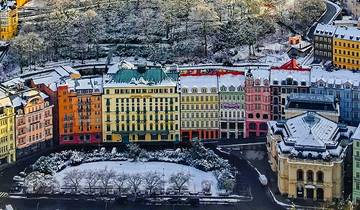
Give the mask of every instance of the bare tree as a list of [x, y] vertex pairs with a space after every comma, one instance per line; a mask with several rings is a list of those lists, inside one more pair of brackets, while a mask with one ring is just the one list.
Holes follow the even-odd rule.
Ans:
[[145, 174], [144, 179], [144, 183], [146, 188], [149, 192], [149, 194], [152, 194], [154, 190], [159, 189], [160, 189], [163, 182], [160, 175], [156, 172], [149, 172]]
[[117, 174], [115, 180], [114, 178], [114, 182], [118, 189], [120, 195], [127, 187], [127, 183], [129, 176], [127, 174], [121, 173], [122, 174]]
[[191, 175], [183, 172], [177, 172], [179, 173], [172, 174], [169, 179], [169, 183], [173, 186], [175, 190], [178, 190], [179, 194], [183, 188], [184, 188], [186, 184], [188, 184], [191, 179]]
[[141, 174], [134, 174], [130, 176], [129, 175], [128, 182], [129, 186], [132, 191], [135, 195], [139, 192], [140, 186], [142, 184], [143, 180], [143, 178]]
[[111, 169], [109, 171], [106, 167], [103, 171], [99, 172], [99, 179], [105, 191], [106, 194], [108, 189], [108, 188], [112, 181], [115, 179], [116, 175], [115, 171]]
[[96, 186], [96, 185], [99, 181], [99, 173], [97, 171], [93, 170], [89, 170], [85, 172], [85, 176], [84, 177], [87, 185], [89, 189], [89, 192], [92, 192], [93, 190]]
[[84, 176], [84, 172], [79, 170], [80, 169], [73, 169], [73, 170], [66, 172], [64, 178], [63, 176], [63, 180], [66, 186], [73, 188], [76, 193], [79, 189], [81, 185], [81, 181], [83, 180]]
[[33, 172], [28, 175], [25, 179], [24, 185], [26, 188], [26, 192], [28, 193], [32, 193], [45, 194], [52, 193], [59, 189], [59, 184], [58, 182], [53, 176], [44, 174], [39, 172]]

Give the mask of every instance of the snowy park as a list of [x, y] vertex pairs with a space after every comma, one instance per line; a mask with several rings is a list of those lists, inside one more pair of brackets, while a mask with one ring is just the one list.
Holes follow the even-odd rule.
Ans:
[[211, 150], [198, 143], [191, 148], [171, 150], [147, 151], [140, 148], [135, 144], [128, 145], [125, 150], [119, 152], [115, 147], [110, 150], [103, 148], [89, 152], [67, 150], [39, 158], [32, 166], [32, 170], [28, 175], [20, 174], [14, 178], [14, 182], [22, 182], [23, 190], [19, 193], [29, 194], [52, 195], [61, 193], [72, 194], [103, 195], [107, 196], [136, 195], [146, 195], [150, 196], [159, 195], [188, 195], [221, 196], [231, 195], [235, 186], [235, 169], [229, 164], [227, 160], [222, 159]]
[[[165, 190], [171, 192], [181, 190], [196, 193], [205, 191], [214, 195], [218, 195], [217, 184], [217, 180], [213, 173], [199, 170], [193, 167], [174, 163], [158, 162], [141, 162], [119, 161], [106, 161], [104, 162], [99, 162], [80, 164], [82, 165], [67, 168], [54, 175], [54, 177], [62, 187], [69, 185], [71, 187], [78, 183], [80, 188], [84, 189], [85, 188], [89, 189], [88, 185], [90, 180], [88, 179], [89, 175], [93, 177], [99, 176], [98, 177], [98, 182], [95, 181], [92, 183], [93, 187], [98, 189], [103, 187], [104, 181], [104, 177], [99, 177], [103, 173], [109, 177], [110, 177], [108, 188], [115, 189], [128, 189], [131, 191], [137, 190], [133, 188], [136, 187], [141, 191], [145, 191], [154, 188], [155, 191]], [[83, 178], [80, 177], [76, 180], [74, 179], [77, 175], [83, 175]], [[135, 177], [138, 179], [136, 183], [131, 180]], [[93, 172], [95, 171], [99, 172], [99, 175]], [[175, 180], [175, 177], [183, 180]], [[139, 186], [133, 186], [135, 184]]]

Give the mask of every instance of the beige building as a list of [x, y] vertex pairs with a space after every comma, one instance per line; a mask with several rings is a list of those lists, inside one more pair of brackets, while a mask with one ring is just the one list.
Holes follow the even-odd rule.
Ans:
[[340, 113], [339, 109], [339, 105], [336, 100], [335, 96], [330, 95], [326, 95], [302, 93], [293, 93], [287, 97], [287, 103], [285, 107], [285, 120], [302, 114], [306, 112], [311, 111], [315, 112], [320, 115], [335, 122], [339, 122]]
[[360, 18], [360, 1], [358, 0], [345, 0], [345, 6], [346, 8], [355, 19], [356, 19]]
[[321, 201], [331, 201], [335, 198], [343, 198], [343, 178], [344, 157], [347, 147], [340, 143], [339, 141], [348, 140], [354, 131], [354, 127], [348, 127], [327, 119], [313, 112], [307, 112], [303, 114], [293, 118], [276, 122], [272, 121], [268, 122], [267, 148], [272, 170], [277, 173], [278, 187], [281, 194], [290, 198], [297, 198]]

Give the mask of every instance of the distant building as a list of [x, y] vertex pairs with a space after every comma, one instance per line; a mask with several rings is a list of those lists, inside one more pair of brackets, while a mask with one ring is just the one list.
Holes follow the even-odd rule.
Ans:
[[359, 125], [356, 130], [353, 136], [352, 137], [353, 145], [352, 143], [353, 155], [352, 161], [353, 173], [352, 178], [353, 176], [352, 184], [353, 182], [352, 191], [352, 199], [353, 203], [359, 205], [360, 203], [360, 125]]
[[241, 72], [227, 72], [229, 73], [219, 74], [218, 78], [219, 84], [220, 111], [220, 139], [243, 139], [245, 132], [245, 95], [244, 91], [245, 87], [245, 75]]
[[333, 40], [333, 63], [336, 67], [345, 69], [354, 70], [360, 70], [360, 29], [353, 27], [337, 27]]
[[336, 26], [330, 25], [324, 25], [319, 23], [316, 28], [314, 32], [314, 60], [321, 61], [332, 61], [333, 55], [333, 37], [337, 28]]
[[291, 198], [300, 198], [308, 200], [326, 201], [330, 201], [343, 198], [344, 182], [344, 158], [347, 148], [346, 142], [349, 143], [350, 138], [355, 129], [354, 127], [348, 127], [325, 118], [320, 115], [313, 112], [308, 112], [301, 115], [285, 120], [268, 122], [269, 128], [267, 138], [267, 146], [269, 158], [272, 170], [277, 173], [278, 184], [278, 188], [281, 194]]
[[216, 72], [202, 74], [201, 71], [195, 71], [191, 73], [183, 73], [180, 75], [181, 105], [181, 136], [183, 141], [190, 141], [193, 139], [209, 140], [208, 139], [219, 139], [219, 112], [218, 77]]
[[355, 19], [359, 19], [360, 17], [360, 1], [358, 0], [344, 0], [344, 5], [346, 10], [350, 12], [350, 13]]
[[266, 136], [267, 130], [267, 123], [271, 118], [271, 102], [269, 74], [271, 72], [267, 69], [263, 69], [261, 70], [252, 70], [246, 73], [245, 88], [245, 108], [246, 112], [245, 127], [245, 137], [253, 137]]
[[15, 162], [16, 158], [15, 144], [15, 130], [14, 126], [15, 120], [15, 115], [10, 98], [8, 96], [5, 90], [1, 89], [0, 92], [0, 148], [0, 167], [4, 164], [11, 163]]
[[326, 95], [297, 93], [292, 93], [294, 94], [289, 95], [285, 109], [285, 120], [302, 114], [306, 112], [311, 111], [315, 112], [320, 115], [335, 122], [339, 122], [340, 111], [339, 110], [339, 106], [336, 100], [335, 96]]
[[18, 28], [18, 11], [17, 9], [14, 1], [3, 1], [1, 5], [0, 6], [0, 18], [1, 26], [0, 35], [0, 39], [3, 41], [8, 41], [13, 38], [17, 34]]
[[15, 120], [16, 151], [18, 159], [24, 156], [32, 154], [53, 146], [53, 105], [50, 103], [49, 96], [37, 90], [19, 87], [10, 96], [16, 115]]
[[58, 100], [59, 119], [58, 117], [60, 144], [88, 144], [101, 143], [102, 141], [102, 87], [102, 77], [84, 77], [79, 79], [69, 79], [65, 81], [65, 83], [59, 86], [57, 91], [58, 95]]
[[104, 86], [104, 93], [102, 98], [103, 142], [121, 142], [125, 143], [134, 142], [146, 142], [150, 143], [169, 142], [176, 142], [180, 141], [180, 103], [177, 82], [172, 80], [166, 73], [162, 67], [156, 66], [152, 66], [134, 65], [126, 62], [122, 62], [112, 66], [105, 77]]
[[287, 103], [287, 96], [292, 93], [308, 93], [310, 85], [310, 68], [301, 67], [294, 58], [290, 60], [290, 61], [279, 67], [272, 67], [270, 73], [271, 99], [271, 108], [272, 116], [271, 114], [273, 120], [284, 119], [285, 117], [285, 107]]

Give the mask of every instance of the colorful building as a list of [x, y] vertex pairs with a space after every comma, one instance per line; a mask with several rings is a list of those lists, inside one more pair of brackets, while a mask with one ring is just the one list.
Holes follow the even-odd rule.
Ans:
[[324, 25], [320, 23], [318, 23], [316, 28], [314, 32], [314, 60], [319, 61], [332, 61], [333, 54], [333, 37], [335, 33], [337, 27], [332, 25]]
[[219, 116], [220, 126], [220, 139], [241, 139], [244, 137], [245, 129], [245, 96], [244, 92], [245, 86], [245, 76], [243, 72], [236, 72], [236, 71], [219, 74], [218, 78], [219, 86], [220, 112]]
[[219, 112], [218, 77], [216, 72], [208, 73], [202, 73], [201, 70], [196, 70], [190, 73], [181, 73], [179, 78], [181, 94], [181, 137], [183, 141], [190, 141], [194, 139], [205, 140], [219, 138]]
[[147, 142], [151, 143], [166, 142], [176, 142], [180, 141], [180, 103], [177, 82], [170, 78], [162, 68], [158, 66], [153, 66], [133, 65], [129, 63], [124, 62], [111, 66], [105, 78], [104, 85], [104, 93], [102, 99], [103, 115], [103, 142], [121, 142], [125, 143], [132, 142]]
[[354, 70], [360, 70], [360, 30], [354, 27], [337, 27], [335, 34], [333, 38], [333, 63], [336, 67], [345, 69]]
[[352, 200], [354, 204], [359, 205], [360, 203], [360, 125], [359, 125], [356, 130], [354, 134], [351, 139], [352, 139], [353, 144], [352, 145], [353, 154], [352, 161], [352, 166], [353, 168], [352, 173], [353, 171], [352, 178], [353, 176], [352, 185], [353, 183], [352, 190]]
[[15, 121], [15, 129], [16, 147], [17, 159], [26, 156], [53, 146], [53, 109], [53, 105], [50, 104], [49, 97], [44, 93], [34, 89], [29, 89], [20, 85], [17, 90], [10, 95], [10, 98], [16, 114]]
[[267, 123], [271, 118], [271, 102], [269, 74], [271, 72], [267, 69], [260, 70], [254, 70], [248, 71], [246, 75], [245, 86], [245, 108], [246, 112], [245, 127], [245, 137], [253, 137], [266, 136], [267, 130]]
[[17, 8], [20, 8], [24, 6], [28, 1], [29, 0], [16, 0], [16, 4]]
[[1, 25], [0, 36], [0, 40], [4, 41], [8, 41], [10, 40], [17, 34], [18, 30], [18, 11], [16, 7], [15, 2], [11, 1], [7, 1], [9, 2], [3, 2], [3, 5], [0, 5], [0, 19]]
[[64, 84], [60, 85], [57, 91], [58, 97], [59, 123], [59, 143], [63, 145], [66, 144], [89, 144], [100, 143], [102, 139], [102, 77], [83, 77], [80, 79], [69, 79], [64, 82]]
[[7, 95], [6, 91], [5, 91], [1, 89], [0, 92], [0, 166], [4, 164], [11, 163], [15, 162], [16, 158], [15, 143], [15, 130], [14, 125], [15, 119], [15, 115], [10, 98]]
[[330, 72], [326, 71], [320, 66], [313, 66], [311, 73], [311, 82], [310, 93], [315, 94], [335, 96], [339, 102], [340, 108], [340, 121], [350, 123], [359, 123], [360, 118], [360, 112], [353, 110], [353, 104], [352, 100], [353, 96], [353, 90], [359, 89], [360, 74], [345, 70], [341, 70]]
[[333, 199], [339, 199], [343, 198], [344, 182], [344, 158], [347, 150], [346, 141], [349, 143], [350, 138], [355, 129], [354, 127], [348, 127], [329, 120], [313, 112], [308, 112], [301, 115], [285, 120], [268, 122], [269, 131], [267, 137], [267, 146], [269, 158], [272, 170], [277, 173], [277, 184], [280, 193], [290, 198], [299, 198], [308, 200], [325, 201], [333, 201]]

